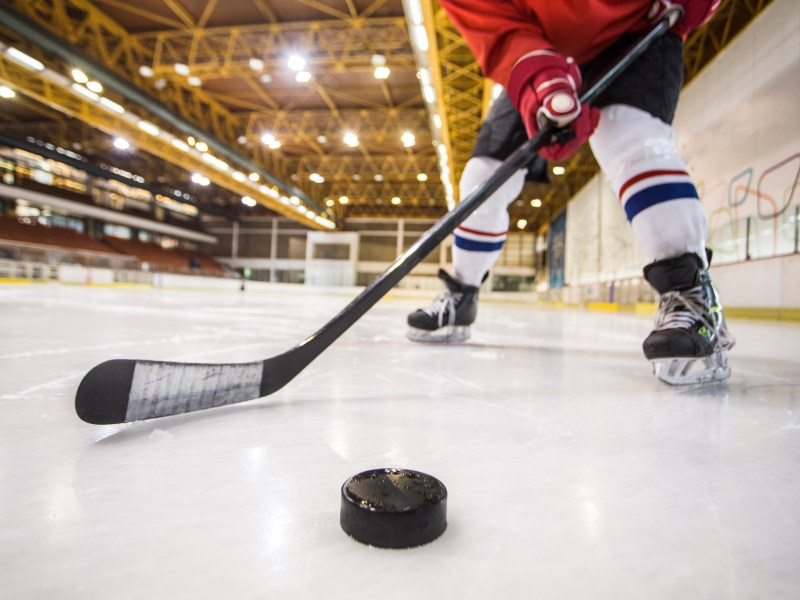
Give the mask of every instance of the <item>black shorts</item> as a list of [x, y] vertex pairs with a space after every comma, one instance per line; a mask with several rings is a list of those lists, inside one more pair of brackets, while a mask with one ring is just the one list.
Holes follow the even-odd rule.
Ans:
[[[604, 91], [592, 105], [600, 108], [614, 104], [624, 104], [643, 110], [667, 123], [673, 120], [684, 75], [683, 54], [683, 42], [677, 34], [668, 33], [659, 38]], [[528, 139], [521, 116], [512, 105], [505, 90], [494, 102], [480, 129], [471, 156], [486, 156], [500, 160], [504, 160]], [[638, 39], [638, 35], [625, 36], [590, 62], [581, 66], [584, 82], [591, 82], [597, 78], [611, 65]], [[547, 182], [546, 162], [538, 157], [529, 167], [528, 180]]]

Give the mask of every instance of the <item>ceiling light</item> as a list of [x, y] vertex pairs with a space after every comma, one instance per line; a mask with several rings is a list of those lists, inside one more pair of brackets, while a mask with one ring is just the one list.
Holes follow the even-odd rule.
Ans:
[[253, 207], [257, 204], [256, 200], [255, 200], [249, 196], [244, 196], [241, 198], [241, 202], [245, 205], [249, 207]]
[[292, 204], [296, 206], [300, 205], [300, 200], [296, 195], [295, 197], [294, 195], [290, 197], [289, 200], [291, 203]]
[[72, 77], [75, 82], [82, 84], [86, 84], [89, 80], [88, 76], [84, 72], [79, 69], [75, 68], [71, 72]]
[[325, 179], [320, 174], [315, 172], [309, 175], [309, 178], [311, 181], [319, 184], [324, 183]]
[[259, 81], [262, 83], [267, 84], [272, 82], [272, 76], [268, 74], [263, 74], [259, 77]]
[[247, 178], [244, 173], [243, 173], [239, 171], [234, 171], [231, 175], [236, 181], [240, 182], [244, 182], [248, 179]]
[[252, 172], [251, 172], [248, 177], [250, 181], [257, 182], [260, 180], [260, 177], [258, 173]]
[[442, 121], [441, 116], [437, 113], [438, 114], [434, 114], [433, 119], [434, 126], [438, 129], [441, 129], [442, 125]]
[[138, 70], [139, 74], [143, 77], [148, 78], [152, 77], [154, 74], [154, 70], [150, 67], [146, 65], [141, 65]]
[[373, 54], [371, 57], [371, 63], [373, 67], [384, 66], [386, 63], [386, 56], [379, 54]]
[[357, 147], [359, 144], [359, 138], [354, 132], [348, 132], [343, 135], [343, 140], [346, 145], [350, 147]]
[[195, 76], [191, 76], [187, 78], [187, 83], [192, 86], [194, 87], [198, 87], [202, 85], [202, 81], [200, 77]]
[[535, 198], [537, 199], [533, 199], [530, 201], [530, 205], [535, 208], [538, 208], [542, 206], [542, 202], [541, 199]]
[[552, 169], [553, 174], [558, 176], [563, 175], [566, 173], [566, 169], [562, 166], [554, 166]]
[[120, 137], [116, 137], [113, 142], [114, 147], [121, 150], [126, 150], [130, 148], [130, 143], [125, 139]]
[[328, 139], [325, 135], [318, 135], [316, 139], [317, 142], [321, 144], [327, 143]]
[[6, 86], [0, 86], [0, 97], [8, 99], [16, 96], [16, 93], [10, 88]]
[[265, 65], [264, 61], [258, 58], [250, 58], [248, 62], [250, 68], [254, 71], [263, 71]]
[[415, 42], [417, 47], [420, 51], [424, 53], [428, 51], [429, 46], [429, 42], [426, 30], [424, 24], [419, 24], [412, 27], [412, 37]]
[[106, 98], [102, 96], [99, 100], [100, 104], [101, 104], [110, 110], [118, 114], [125, 114], [125, 109], [121, 105]]
[[281, 142], [277, 140], [274, 140], [267, 145], [271, 149], [277, 149], [281, 147]]
[[341, 196], [339, 199], [339, 203], [345, 205], [349, 203], [349, 198], [346, 196]]
[[308, 71], [298, 71], [295, 76], [295, 80], [299, 83], [306, 83], [310, 81], [313, 75]]
[[174, 69], [176, 73], [183, 76], [187, 76], [189, 75], [190, 71], [189, 67], [185, 64], [179, 63], [175, 63], [174, 65]]
[[244, 144], [247, 142], [247, 137], [244, 135], [240, 135], [237, 139], [237, 141], [238, 143], [243, 145]]
[[391, 72], [390, 68], [385, 66], [376, 67], [373, 74], [376, 79], [383, 80], [387, 80]]
[[171, 140], [172, 145], [177, 148], [185, 152], [188, 152], [190, 148], [189, 147], [186, 143], [179, 139], [175, 138], [176, 139]]
[[306, 214], [308, 210], [305, 206], [301, 205], [298, 206], [298, 211], [302, 213], [302, 214]]
[[358, 173], [354, 173], [352, 177], [354, 181], [360, 181], [361, 179], [361, 175]]
[[210, 178], [206, 177], [199, 173], [194, 173], [191, 178], [191, 181], [197, 184], [202, 186], [206, 186], [210, 184]]
[[103, 87], [99, 82], [95, 81], [88, 81], [88, 83], [86, 83], [86, 87], [93, 92], [99, 94], [103, 92]]
[[81, 95], [87, 98], [96, 102], [99, 101], [99, 96], [85, 87], [77, 83], [73, 83], [71, 87], [74, 91], [78, 92]]
[[207, 152], [208, 150], [208, 144], [202, 141], [198, 141], [195, 145], [195, 148], [201, 152]]
[[137, 123], [137, 126], [143, 131], [153, 136], [158, 136], [160, 133], [160, 129], [153, 124], [147, 121], [142, 120]]
[[325, 200], [325, 202], [326, 206], [331, 207], [335, 205], [335, 201], [332, 199], [329, 198]]
[[402, 134], [401, 139], [402, 143], [404, 147], [412, 147], [415, 145], [416, 141], [414, 134], [409, 131], [407, 131]]
[[189, 136], [187, 139], [187, 143], [191, 146], [194, 146], [196, 142], [195, 138], [193, 136]]
[[426, 174], [424, 173], [419, 173], [417, 176], [417, 180], [421, 182], [427, 181], [428, 178]]
[[401, 203], [401, 199], [398, 197], [396, 196], [391, 199], [391, 203], [394, 205], [398, 205]]
[[526, 219], [519, 219], [516, 224], [518, 229], [524, 230], [527, 225], [528, 224]]
[[6, 51], [7, 56], [13, 61], [22, 66], [38, 72], [44, 71], [45, 67], [43, 63], [32, 57], [10, 46]]
[[301, 56], [297, 55], [293, 55], [288, 58], [287, 64], [289, 68], [294, 71], [302, 71], [304, 68], [306, 63], [305, 59]]
[[378, 182], [382, 182], [384, 179], [383, 175], [381, 174], [375, 174], [373, 177], [374, 181]]

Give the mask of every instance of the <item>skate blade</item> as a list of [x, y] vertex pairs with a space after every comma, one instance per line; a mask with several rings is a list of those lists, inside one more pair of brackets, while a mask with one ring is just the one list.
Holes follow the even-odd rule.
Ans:
[[461, 343], [467, 341], [471, 334], [469, 325], [461, 326], [445, 327], [434, 331], [430, 331], [414, 328], [410, 328], [407, 333], [407, 338], [412, 341], [426, 343], [453, 344]]
[[652, 360], [654, 373], [661, 381], [674, 386], [687, 385], [726, 380], [731, 375], [726, 351], [718, 347], [709, 357], [696, 358], [698, 357], [662, 359]]

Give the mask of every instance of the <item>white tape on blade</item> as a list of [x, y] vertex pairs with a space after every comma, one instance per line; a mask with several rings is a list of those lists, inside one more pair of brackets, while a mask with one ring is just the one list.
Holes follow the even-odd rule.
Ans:
[[252, 363], [218, 365], [161, 363], [157, 362], [138, 362], [135, 367], [126, 415], [126, 422], [195, 411], [260, 397], [263, 361]]

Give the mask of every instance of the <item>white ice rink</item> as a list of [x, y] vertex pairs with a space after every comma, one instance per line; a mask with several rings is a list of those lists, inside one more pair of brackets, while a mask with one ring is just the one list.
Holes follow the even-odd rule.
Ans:
[[[731, 382], [691, 389], [670, 388], [654, 379], [639, 347], [652, 319], [635, 315], [538, 308], [520, 303], [484, 302], [471, 343], [458, 347], [418, 345], [405, 340], [405, 314], [421, 300], [384, 299], [284, 389], [264, 399], [193, 414], [118, 426], [92, 426], [77, 419], [72, 404], [79, 379], [95, 364], [116, 357], [212, 362], [257, 361], [286, 351], [334, 316], [351, 298], [287, 286], [268, 292], [197, 292], [1, 284], [0, 299], [0, 596], [4, 599], [420, 599], [606, 598], [611, 599], [800, 599], [800, 324], [731, 320], [738, 346], [731, 352]], [[448, 487], [448, 530], [432, 544], [409, 550], [383, 550], [360, 545], [339, 529], [340, 486], [353, 473], [384, 466], [412, 468], [437, 476]]]

